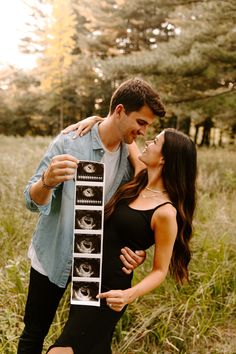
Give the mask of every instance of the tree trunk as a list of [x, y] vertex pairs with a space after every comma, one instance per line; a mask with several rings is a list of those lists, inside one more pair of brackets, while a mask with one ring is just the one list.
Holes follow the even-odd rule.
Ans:
[[199, 127], [200, 126], [196, 126], [195, 129], [194, 143], [197, 144], [198, 135]]
[[210, 146], [210, 131], [214, 124], [213, 123], [213, 122], [211, 118], [206, 118], [204, 122], [203, 123], [203, 134], [202, 139], [200, 145], [201, 146], [205, 145], [206, 146]]
[[185, 117], [187, 118], [184, 118], [178, 121], [178, 129], [180, 130], [187, 135], [189, 135], [190, 131], [191, 122], [191, 118], [189, 117]]

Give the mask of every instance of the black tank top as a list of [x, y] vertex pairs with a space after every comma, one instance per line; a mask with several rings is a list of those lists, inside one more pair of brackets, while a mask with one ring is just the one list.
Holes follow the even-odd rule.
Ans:
[[109, 219], [105, 222], [104, 233], [103, 256], [103, 272], [102, 281], [103, 291], [111, 289], [124, 289], [131, 286], [132, 274], [130, 275], [125, 274], [122, 270], [123, 264], [119, 257], [121, 253], [121, 248], [127, 246], [133, 250], [146, 250], [154, 244], [154, 233], [151, 228], [151, 219], [155, 211], [162, 206], [173, 203], [170, 202], [166, 202], [148, 210], [139, 210], [131, 208], [130, 206], [124, 203], [120, 204], [115, 210]]

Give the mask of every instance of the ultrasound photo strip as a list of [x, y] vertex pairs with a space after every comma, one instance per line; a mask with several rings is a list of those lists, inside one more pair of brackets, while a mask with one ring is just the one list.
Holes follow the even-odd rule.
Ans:
[[73, 247], [72, 270], [71, 295], [71, 303], [75, 305], [83, 305], [100, 306], [100, 300], [95, 297], [101, 290], [102, 260], [103, 221], [104, 219], [104, 190], [105, 177], [104, 164], [102, 163], [87, 161], [79, 161], [76, 175], [75, 188], [74, 215], [74, 234]]

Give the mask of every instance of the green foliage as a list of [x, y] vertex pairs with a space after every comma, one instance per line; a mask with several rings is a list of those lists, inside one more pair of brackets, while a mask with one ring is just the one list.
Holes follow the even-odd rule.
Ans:
[[[236, 278], [235, 274], [236, 258], [235, 227], [236, 201], [236, 167], [234, 161], [235, 149], [199, 149], [198, 154], [198, 201], [194, 224], [194, 233], [192, 241], [192, 259], [190, 263], [190, 283], [180, 287], [168, 276], [162, 286], [131, 304], [116, 328], [113, 343], [113, 354], [155, 354], [159, 353], [204, 354], [232, 354], [236, 352], [235, 334], [236, 328]], [[0, 248], [1, 252], [0, 263], [0, 352], [6, 354], [16, 353], [17, 339], [23, 327], [23, 318], [29, 273], [29, 263], [27, 259], [27, 250], [38, 216], [26, 210], [23, 197], [24, 187], [49, 143], [49, 138], [20, 137], [16, 138], [1, 136], [0, 143], [2, 155], [1, 164], [0, 207]], [[45, 351], [60, 333], [68, 314], [69, 289], [63, 299], [45, 343]], [[151, 249], [144, 265], [136, 270], [134, 281], [139, 281], [152, 267], [151, 257], [153, 250]]]
[[[206, 2], [198, 1], [184, 4], [180, 2], [181, 6], [169, 6], [168, 20], [181, 33], [165, 43], [158, 42], [157, 48], [152, 50], [144, 50], [124, 56], [118, 56], [102, 62], [105, 79], [123, 80], [131, 75], [137, 75], [153, 81], [166, 105], [178, 116], [184, 116], [186, 111], [190, 112], [191, 117], [194, 123], [199, 123], [195, 120], [196, 114], [201, 116], [201, 121], [210, 117], [214, 119], [215, 126], [221, 127], [222, 116], [226, 117], [223, 122], [229, 127], [233, 125], [236, 120], [235, 116], [235, 90], [234, 86], [235, 80], [235, 59], [236, 55], [234, 42], [235, 42], [234, 24], [236, 11], [235, 4], [232, 0], [221, 2], [210, 1]], [[228, 102], [232, 96], [234, 105], [229, 106]], [[221, 103], [217, 104], [219, 96]], [[223, 114], [218, 114], [220, 109]]]
[[[8, 133], [13, 126], [12, 132], [45, 134], [57, 131], [65, 125], [92, 114], [107, 114], [109, 99], [114, 88], [122, 81], [132, 76], [139, 76], [152, 83], [159, 93], [167, 108], [168, 113], [165, 121], [161, 121], [160, 125], [167, 126], [171, 115], [176, 117], [176, 126], [181, 127], [185, 119], [190, 118], [192, 123], [206, 128], [205, 121], [210, 119], [214, 126], [222, 130], [228, 130], [233, 137], [236, 123], [235, 76], [236, 51], [235, 46], [235, 32], [236, 8], [234, 0], [217, 1], [147, 0], [106, 0], [102, 1], [90, 0], [77, 1], [73, 0], [67, 1], [37, 0], [32, 3], [32, 18], [29, 35], [22, 40], [21, 48], [26, 52], [35, 52], [40, 54], [37, 68], [31, 72], [26, 82], [14, 73], [17, 83], [14, 93], [12, 86], [3, 79], [4, 92], [0, 92], [0, 128], [2, 133]], [[207, 138], [201, 141], [207, 144]]]

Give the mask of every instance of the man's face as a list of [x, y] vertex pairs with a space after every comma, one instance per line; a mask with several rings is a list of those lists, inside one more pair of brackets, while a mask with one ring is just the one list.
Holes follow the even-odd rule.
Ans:
[[119, 127], [121, 135], [122, 141], [128, 144], [130, 144], [140, 135], [144, 135], [148, 126], [154, 122], [155, 116], [151, 109], [147, 106], [143, 106], [139, 111], [134, 111], [127, 115], [124, 109], [121, 112], [121, 118], [119, 123]]

